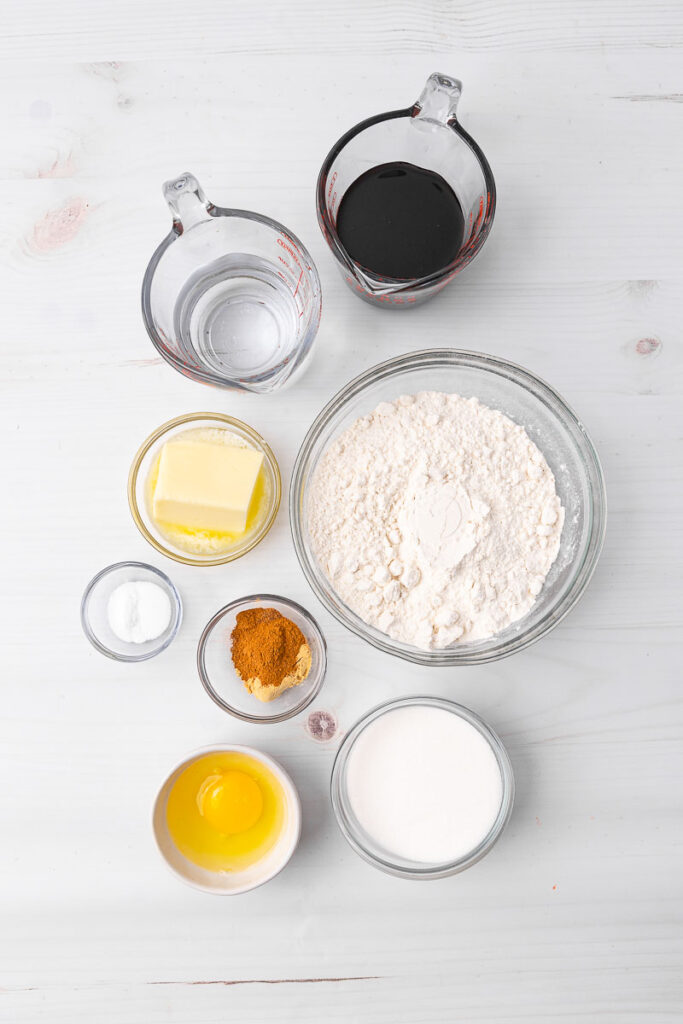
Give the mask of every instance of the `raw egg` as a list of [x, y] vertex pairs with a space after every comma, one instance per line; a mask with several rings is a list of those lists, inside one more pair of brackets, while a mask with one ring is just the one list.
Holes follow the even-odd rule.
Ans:
[[286, 796], [279, 780], [266, 765], [247, 754], [237, 751], [224, 751], [205, 755], [185, 767], [174, 783], [168, 797], [166, 812], [168, 830], [175, 845], [188, 860], [205, 869], [226, 872], [243, 870], [264, 857], [281, 836], [285, 822]]

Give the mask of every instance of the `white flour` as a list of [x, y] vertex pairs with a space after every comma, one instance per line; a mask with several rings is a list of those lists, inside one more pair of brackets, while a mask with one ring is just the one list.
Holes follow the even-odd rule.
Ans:
[[528, 613], [559, 550], [564, 515], [551, 470], [522, 427], [474, 399], [430, 391], [380, 404], [371, 414], [356, 421], [327, 449], [314, 474], [307, 511], [314, 554], [342, 600], [361, 618], [394, 638], [422, 649], [442, 648], [457, 642], [485, 639]]

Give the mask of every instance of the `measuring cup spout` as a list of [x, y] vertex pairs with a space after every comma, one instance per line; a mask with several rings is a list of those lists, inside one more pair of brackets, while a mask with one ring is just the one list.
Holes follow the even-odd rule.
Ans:
[[205, 194], [198, 181], [191, 173], [187, 172], [179, 177], [165, 182], [163, 186], [163, 194], [173, 215], [173, 230], [180, 234], [197, 223], [208, 219], [213, 215], [214, 205], [207, 200]]
[[433, 73], [429, 77], [419, 98], [416, 102], [411, 113], [422, 121], [435, 122], [446, 125], [453, 124], [456, 120], [457, 107], [462, 91], [462, 84], [459, 80], [440, 73]]
[[401, 290], [402, 286], [393, 281], [390, 283], [383, 281], [379, 278], [366, 273], [348, 258], [347, 264], [356, 281], [357, 286], [364, 292], [378, 298], [384, 295], [391, 295]]

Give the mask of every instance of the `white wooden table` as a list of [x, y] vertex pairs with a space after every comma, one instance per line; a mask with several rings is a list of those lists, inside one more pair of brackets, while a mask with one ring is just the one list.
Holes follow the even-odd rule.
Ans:
[[[0, 47], [3, 297], [1, 393], [3, 511], [0, 840], [0, 1021], [62, 1024], [341, 1022], [672, 1022], [681, 1020], [682, 883], [681, 614], [681, 291], [683, 284], [683, 7], [675, 1], [350, 0], [335, 7], [311, 0], [259, 3], [10, 0], [3, 8]], [[589, 591], [571, 616], [534, 648], [492, 667], [431, 671], [384, 657], [346, 631], [317, 604], [295, 560], [284, 506], [268, 540], [239, 564], [200, 571], [165, 562], [138, 535], [128, 512], [124, 486], [131, 456], [146, 433], [172, 415], [203, 408], [236, 413], [272, 441], [287, 481], [298, 446], [315, 413], [348, 378], [383, 358], [429, 345], [471, 347], [513, 359], [553, 383], [584, 419], [605, 464], [610, 510], [606, 548]], [[492, 238], [474, 265], [430, 305], [402, 316], [369, 308], [346, 291], [315, 223], [314, 182], [323, 156], [342, 131], [366, 115], [411, 103], [433, 69], [464, 79], [460, 118], [490, 157], [500, 192]], [[264, 211], [291, 227], [310, 248], [324, 281], [324, 314], [313, 365], [293, 391], [262, 399], [193, 386], [155, 358], [139, 313], [139, 287], [148, 256], [170, 226], [159, 184], [186, 169], [195, 172], [214, 201]], [[339, 737], [367, 707], [410, 691], [452, 696], [478, 711], [501, 733], [514, 763], [519, 793], [511, 825], [490, 858], [461, 876], [424, 885], [385, 877], [357, 859], [338, 833], [328, 801], [328, 778]], [[195, 747], [221, 741], [252, 742], [283, 760], [302, 793], [305, 821], [301, 847], [275, 882], [243, 898], [217, 899], [182, 887], [159, 862], [150, 832], [150, 804], [170, 764]], [[290, 595], [312, 609], [328, 638], [331, 668], [318, 705], [339, 722], [334, 739], [316, 743], [300, 719], [270, 728], [240, 725], [211, 704], [198, 683], [194, 659], [199, 630], [222, 602], [259, 589]], [[82, 637], [77, 610], [83, 586], [100, 567], [125, 557], [148, 560], [170, 572], [185, 598], [185, 620], [177, 642], [159, 659], [130, 668], [101, 658]]]

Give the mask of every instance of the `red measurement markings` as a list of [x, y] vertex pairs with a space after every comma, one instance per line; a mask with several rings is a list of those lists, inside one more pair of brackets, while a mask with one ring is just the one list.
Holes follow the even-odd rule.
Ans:
[[331, 176], [327, 193], [327, 202], [328, 212], [334, 225], [335, 222], [334, 217], [338, 195], [336, 191], [332, 192], [337, 179], [337, 174], [336, 172]]
[[[302, 264], [303, 256], [293, 239], [289, 235], [281, 234], [275, 241], [293, 260], [299, 273], [293, 297], [295, 300], [301, 287], [303, 308], [299, 311], [299, 320], [303, 317], [310, 302], [309, 285], [308, 281], [305, 277], [305, 268]], [[294, 275], [295, 271], [290, 262], [283, 256], [278, 253], [278, 260]], [[280, 274], [281, 278], [286, 281], [284, 275]], [[306, 263], [306, 267], [310, 270], [310, 266]]]
[[483, 217], [484, 211], [484, 205], [483, 196], [480, 196], [479, 201], [479, 210], [476, 223], [474, 228], [478, 228], [480, 224]]
[[302, 258], [298, 249], [292, 239], [288, 236], [281, 235], [276, 240], [278, 245], [287, 252], [294, 261], [298, 269], [302, 269]]
[[[462, 252], [465, 253], [469, 251], [474, 246], [477, 241], [480, 228], [483, 220], [484, 212], [484, 200], [483, 196], [479, 196], [479, 208], [476, 220], [472, 228], [467, 244], [463, 247]], [[490, 201], [490, 195], [487, 195], [487, 211]], [[470, 221], [471, 223], [472, 215], [470, 211]]]

